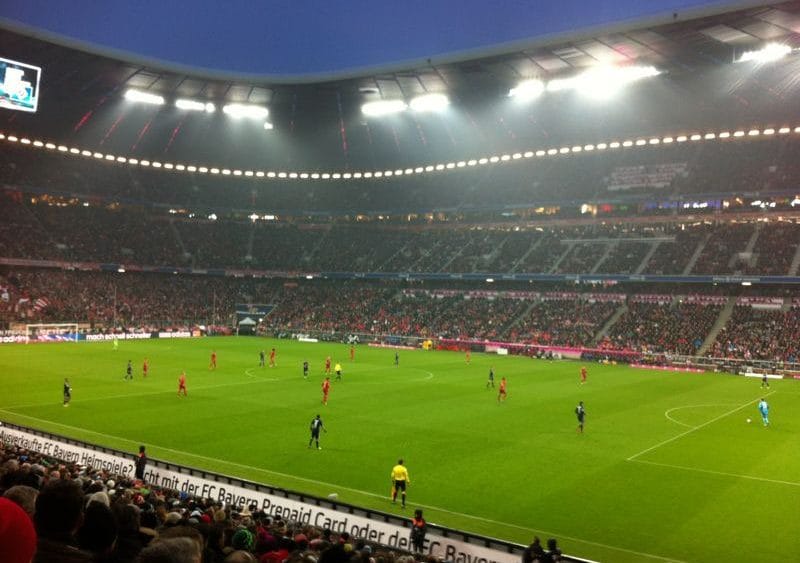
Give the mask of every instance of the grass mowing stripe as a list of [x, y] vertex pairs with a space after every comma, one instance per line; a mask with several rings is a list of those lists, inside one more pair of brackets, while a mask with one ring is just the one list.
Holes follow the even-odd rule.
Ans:
[[627, 461], [633, 461], [642, 455], [665, 445], [707, 426], [759, 401], [760, 401], [761, 397], [766, 397], [775, 393], [777, 391], [773, 391], [758, 398], [741, 405], [734, 409], [716, 417], [700, 425], [693, 427], [688, 430], [637, 453], [627, 458]]
[[752, 480], [792, 486], [796, 487], [800, 487], [800, 483], [754, 476], [724, 472], [713, 470], [657, 462], [635, 459], [627, 461], [634, 461], [632, 462], [683, 470], [688, 471], [692, 471], [716, 475], [726, 476]]
[[[104, 401], [112, 399], [133, 398], [158, 395], [167, 394], [175, 394], [175, 390], [162, 390], [140, 393], [134, 393], [105, 396], [99, 396], [85, 399], [71, 400], [70, 404], [79, 403], [86, 403], [96, 401]], [[212, 389], [246, 385], [251, 385], [257, 383], [273, 381], [280, 381], [280, 378], [260, 378], [255, 380], [198, 387], [192, 387], [192, 391], [195, 392]], [[27, 408], [33, 408], [47, 406], [51, 406], [53, 401], [40, 403], [8, 406], [8, 410]]]
[[[417, 506], [469, 519], [555, 537], [606, 549], [673, 563], [686, 563], [679, 560], [601, 543], [574, 537], [563, 534], [495, 520], [449, 510], [444, 508], [418, 503], [413, 503]], [[301, 477], [243, 464], [151, 444], [151, 450], [160, 450], [193, 458], [245, 469], [269, 475], [274, 475], [299, 481], [332, 487], [370, 497], [387, 499], [386, 495], [356, 489], [312, 479]], [[0, 409], [0, 411], [31, 420], [91, 434], [136, 445], [138, 442], [130, 439], [64, 424], [19, 413], [6, 409]]]

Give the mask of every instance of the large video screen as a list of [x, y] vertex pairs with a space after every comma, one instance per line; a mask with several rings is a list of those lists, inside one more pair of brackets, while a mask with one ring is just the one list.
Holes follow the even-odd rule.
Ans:
[[0, 57], [0, 108], [32, 112], [36, 112], [38, 104], [39, 84], [41, 69], [42, 68]]

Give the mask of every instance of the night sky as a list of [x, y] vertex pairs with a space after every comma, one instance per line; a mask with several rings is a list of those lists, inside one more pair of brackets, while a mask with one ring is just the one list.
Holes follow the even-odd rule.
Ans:
[[30, 0], [15, 2], [9, 0], [0, 2], [0, 17], [75, 39], [156, 59], [198, 68], [245, 74], [276, 75], [322, 74], [416, 60], [498, 45], [503, 43], [565, 34], [585, 29], [694, 9], [742, 4], [742, 2], [701, 0], [392, 0], [260, 0], [104, 0], [100, 2], [69, 0]]

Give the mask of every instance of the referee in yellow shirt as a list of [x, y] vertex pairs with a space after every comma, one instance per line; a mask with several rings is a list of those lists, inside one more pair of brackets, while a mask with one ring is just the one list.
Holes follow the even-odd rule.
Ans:
[[406, 488], [410, 481], [407, 468], [403, 464], [403, 459], [399, 459], [397, 463], [393, 468], [391, 472], [392, 488], [392, 504], [396, 503], [397, 496], [398, 492], [401, 492], [401, 499], [402, 507], [405, 508], [406, 500]]

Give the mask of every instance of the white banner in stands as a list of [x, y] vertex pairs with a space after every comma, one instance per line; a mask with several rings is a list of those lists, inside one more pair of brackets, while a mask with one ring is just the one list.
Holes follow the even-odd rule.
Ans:
[[[184, 474], [179, 471], [156, 468], [148, 468], [145, 473], [145, 480], [150, 484], [204, 498], [208, 498], [237, 507], [256, 505], [270, 516], [329, 529], [340, 533], [347, 532], [352, 536], [394, 548], [410, 550], [409, 528], [369, 519], [365, 517], [305, 503], [212, 480]], [[3, 426], [0, 430], [0, 440], [50, 457], [132, 478], [134, 472], [133, 454], [127, 459], [81, 446], [70, 444]], [[435, 535], [430, 530], [426, 538], [425, 552], [431, 555], [454, 563], [518, 563], [520, 556], [510, 553]]]

